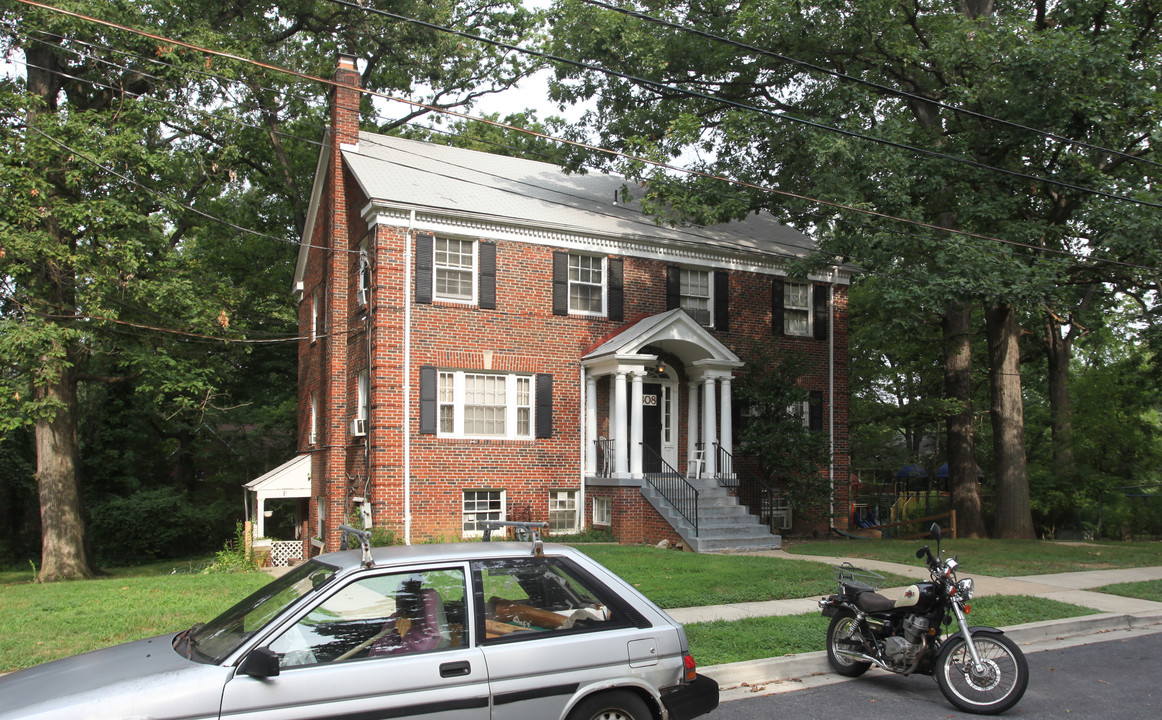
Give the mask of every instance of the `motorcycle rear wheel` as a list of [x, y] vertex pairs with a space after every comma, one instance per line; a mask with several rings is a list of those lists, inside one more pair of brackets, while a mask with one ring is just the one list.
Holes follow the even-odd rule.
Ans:
[[974, 670], [972, 656], [962, 636], [952, 636], [944, 643], [938, 658], [935, 675], [941, 691], [951, 703], [961, 710], [975, 714], [1000, 714], [1011, 708], [1022, 698], [1028, 683], [1028, 666], [1022, 651], [1012, 640], [1000, 633], [981, 631], [973, 634], [973, 642], [983, 667]]
[[830, 665], [839, 674], [849, 677], [858, 677], [865, 673], [870, 667], [872, 663], [850, 659], [838, 654], [836, 648], [836, 642], [847, 640], [852, 637], [859, 638], [861, 634], [852, 611], [845, 609], [840, 609], [831, 621], [827, 633], [827, 654]]

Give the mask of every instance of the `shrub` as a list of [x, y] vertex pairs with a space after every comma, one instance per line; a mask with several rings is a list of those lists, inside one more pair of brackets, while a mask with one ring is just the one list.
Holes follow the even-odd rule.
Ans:
[[212, 539], [208, 537], [198, 511], [182, 491], [169, 486], [138, 491], [124, 498], [111, 497], [91, 506], [88, 532], [100, 564], [116, 565], [185, 556], [211, 547]]

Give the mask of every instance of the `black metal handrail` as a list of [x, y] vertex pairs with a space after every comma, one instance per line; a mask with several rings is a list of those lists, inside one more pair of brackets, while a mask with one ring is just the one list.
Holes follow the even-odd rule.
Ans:
[[717, 442], [713, 444], [715, 451], [715, 471], [716, 477], [720, 486], [732, 489], [737, 489], [739, 482], [738, 477], [734, 471], [733, 455], [721, 445]]
[[596, 448], [596, 467], [593, 474], [597, 477], [607, 478], [612, 476], [615, 465], [614, 461], [615, 455], [614, 440], [603, 437], [599, 437], [594, 441]]
[[643, 444], [643, 477], [693, 528], [695, 536], [698, 536], [698, 509], [699, 491], [687, 480], [685, 476], [666, 462], [654, 449]]

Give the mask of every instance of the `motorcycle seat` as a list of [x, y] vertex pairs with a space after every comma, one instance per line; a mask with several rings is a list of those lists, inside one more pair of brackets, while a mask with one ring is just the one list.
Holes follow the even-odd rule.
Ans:
[[857, 604], [862, 611], [869, 613], [874, 613], [885, 612], [894, 608], [895, 601], [887, 597], [874, 592], [862, 592], [857, 597]]

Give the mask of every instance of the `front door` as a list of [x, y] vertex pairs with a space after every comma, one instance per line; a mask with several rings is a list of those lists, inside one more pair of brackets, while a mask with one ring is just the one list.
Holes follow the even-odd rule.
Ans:
[[661, 473], [663, 409], [665, 405], [663, 394], [663, 385], [656, 383], [643, 383], [642, 396], [642, 413], [643, 473]]

